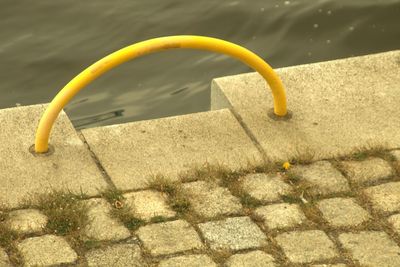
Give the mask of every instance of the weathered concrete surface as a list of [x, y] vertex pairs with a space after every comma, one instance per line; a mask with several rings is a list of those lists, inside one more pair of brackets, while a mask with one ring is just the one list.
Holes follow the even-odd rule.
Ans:
[[95, 249], [90, 251], [85, 255], [88, 263], [89, 267], [105, 266], [122, 267], [141, 267], [148, 266], [143, 260], [141, 255], [141, 251], [139, 246], [135, 244], [115, 244], [103, 249]]
[[400, 249], [393, 240], [390, 239], [388, 235], [384, 232], [371, 232], [364, 231], [357, 233], [344, 233], [339, 235], [339, 241], [342, 243], [343, 247], [349, 251], [354, 259], [362, 266], [376, 266], [395, 267], [400, 266]]
[[262, 251], [251, 251], [251, 252], [240, 254], [236, 254], [230, 257], [227, 261], [227, 267], [273, 267], [277, 266], [274, 262], [274, 258], [270, 255]]
[[267, 239], [265, 235], [249, 217], [238, 217], [234, 218], [229, 218], [222, 220], [203, 223], [198, 225], [198, 226], [210, 248], [216, 250], [229, 250], [234, 251], [238, 250], [263, 247], [267, 245]]
[[188, 267], [186, 266], [195, 267], [217, 267], [217, 264], [214, 262], [212, 260], [209, 256], [205, 255], [187, 255], [183, 256], [175, 257], [165, 260], [161, 261], [158, 267]]
[[17, 249], [21, 254], [24, 260], [24, 266], [49, 266], [63, 264], [71, 264], [75, 262], [78, 258], [78, 256], [74, 250], [70, 246], [64, 238], [58, 236], [52, 235], [46, 235], [44, 236], [27, 238], [17, 245]]
[[197, 165], [202, 165], [207, 162], [211, 164], [221, 163], [232, 169], [236, 169], [247, 166], [248, 161], [253, 162], [260, 162], [261, 156], [256, 148], [229, 110], [225, 109], [211, 112], [205, 112], [173, 117], [108, 126], [82, 130], [83, 134], [89, 145], [99, 159], [102, 165], [118, 188], [123, 190], [144, 188], [147, 184], [148, 178], [152, 175], [160, 173], [172, 179], [177, 179], [179, 172], [186, 171]]
[[270, 229], [281, 229], [293, 227], [300, 225], [306, 222], [307, 220], [299, 205], [297, 204], [282, 203], [280, 204], [276, 204], [264, 206], [255, 209], [255, 214], [259, 216], [264, 220], [264, 224]]
[[186, 183], [182, 187], [194, 211], [198, 214], [204, 217], [209, 218], [215, 217], [221, 215], [227, 215], [231, 214], [240, 213], [242, 207], [240, 203], [239, 199], [233, 196], [227, 188], [220, 187], [214, 183], [208, 183], [204, 181], [196, 181], [198, 182]]
[[356, 226], [363, 223], [367, 221], [371, 218], [367, 211], [357, 204], [354, 199], [338, 198], [330, 198], [318, 202], [317, 207], [322, 213], [323, 218], [333, 227], [337, 227]]
[[22, 210], [15, 210], [9, 213], [7, 220], [4, 223], [7, 228], [17, 232], [20, 234], [41, 233], [46, 226], [48, 219], [43, 213], [38, 210], [32, 209], [26, 209]]
[[387, 161], [380, 158], [370, 158], [363, 161], [347, 161], [341, 162], [342, 166], [343, 166], [348, 178], [354, 182], [361, 183], [372, 182], [387, 178], [393, 175], [394, 173], [392, 168]]
[[29, 152], [29, 148], [34, 142], [34, 137], [38, 122], [44, 111], [44, 105], [31, 106], [5, 109], [0, 110], [0, 123], [1, 127], [0, 138], [3, 142], [0, 145], [0, 202], [10, 208], [18, 207], [22, 200], [36, 193], [47, 193], [51, 189], [69, 189], [73, 192], [78, 193], [82, 191], [90, 195], [98, 194], [97, 188], [105, 189], [107, 185], [90, 154], [78, 136], [65, 113], [61, 113], [54, 126], [51, 137], [50, 142], [55, 148], [54, 154], [46, 157], [35, 157]]
[[201, 249], [203, 245], [197, 233], [190, 224], [182, 220], [173, 221], [164, 223], [159, 223], [145, 226], [140, 228], [136, 232], [139, 238], [143, 243], [145, 248], [149, 251], [151, 255], [156, 256], [171, 254], [196, 249]]
[[303, 153], [308, 151], [315, 154], [314, 159], [322, 159], [350, 153], [353, 149], [370, 144], [377, 144], [388, 148], [398, 148], [400, 143], [400, 110], [397, 105], [400, 101], [400, 50], [378, 54], [279, 69], [277, 71], [286, 88], [288, 108], [293, 112], [293, 117], [286, 121], [277, 121], [269, 117], [267, 113], [273, 106], [273, 98], [269, 87], [259, 74], [251, 73], [214, 79], [212, 86], [211, 109], [231, 108], [240, 115], [244, 123], [255, 137], [269, 158], [273, 160], [285, 160], [298, 154], [296, 149]]
[[285, 254], [291, 262], [298, 263], [305, 263], [315, 261], [328, 260], [333, 258], [339, 255], [337, 250], [334, 244], [323, 231], [317, 230], [308, 230], [310, 231], [294, 232], [284, 233], [277, 236], [276, 239], [278, 243], [282, 248]]

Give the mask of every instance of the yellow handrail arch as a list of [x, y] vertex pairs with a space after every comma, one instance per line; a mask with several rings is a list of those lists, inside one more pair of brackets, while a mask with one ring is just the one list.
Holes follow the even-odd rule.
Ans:
[[183, 48], [207, 50], [222, 53], [233, 57], [240, 60], [257, 71], [260, 75], [264, 77], [271, 89], [274, 101], [274, 113], [278, 116], [284, 116], [287, 114], [286, 99], [286, 94], [282, 83], [280, 79], [269, 65], [261, 58], [249, 50], [236, 44], [219, 39], [201, 36], [183, 35], [156, 38], [140, 42], [121, 49], [105, 57], [91, 65], [71, 80], [55, 97], [51, 102], [41, 118], [36, 132], [34, 149], [36, 153], [46, 153], [48, 150], [48, 141], [52, 127], [59, 114], [64, 107], [80, 90], [107, 71], [125, 62], [138, 57], [155, 52], [170, 49]]

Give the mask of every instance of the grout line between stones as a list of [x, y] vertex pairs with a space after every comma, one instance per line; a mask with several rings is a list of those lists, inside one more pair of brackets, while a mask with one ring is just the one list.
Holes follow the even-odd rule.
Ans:
[[102, 174], [103, 177], [105, 181], [111, 188], [112, 189], [117, 189], [117, 188], [114, 183], [113, 183], [111, 178], [108, 174], [107, 172], [101, 164], [100, 160], [98, 158], [94, 152], [93, 152], [81, 131], [79, 131], [77, 130], [76, 132], [83, 143], [90, 153], [91, 156], [94, 161], [95, 161], [96, 165]]

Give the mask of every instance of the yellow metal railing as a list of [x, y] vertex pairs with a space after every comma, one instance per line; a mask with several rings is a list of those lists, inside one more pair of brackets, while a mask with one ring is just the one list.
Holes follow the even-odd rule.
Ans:
[[199, 36], [181, 35], [183, 36], [172, 36], [156, 38], [130, 45], [111, 54], [94, 63], [70, 81], [55, 97], [49, 105], [41, 119], [36, 133], [34, 149], [36, 153], [46, 153], [48, 150], [48, 141], [52, 127], [58, 115], [64, 107], [80, 90], [107, 71], [129, 60], [148, 54], [159, 51], [178, 48], [199, 49], [222, 53], [233, 57], [240, 60], [255, 70], [264, 77], [271, 89], [274, 101], [274, 111], [275, 115], [283, 117], [287, 114], [286, 99], [285, 91], [282, 82], [270, 66], [261, 58], [247, 49], [238, 45], [222, 40], [214, 38]]

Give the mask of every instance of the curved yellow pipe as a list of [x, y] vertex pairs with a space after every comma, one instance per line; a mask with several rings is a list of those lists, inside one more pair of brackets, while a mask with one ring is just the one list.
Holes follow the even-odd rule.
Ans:
[[286, 103], [286, 94], [282, 82], [269, 65], [261, 58], [247, 49], [235, 44], [222, 40], [214, 38], [199, 36], [181, 35], [183, 36], [172, 36], [156, 38], [134, 44], [121, 49], [97, 61], [71, 80], [55, 97], [49, 105], [39, 123], [35, 139], [35, 153], [46, 153], [48, 150], [48, 141], [51, 129], [59, 113], [70, 100], [83, 88], [98, 77], [109, 70], [131, 59], [155, 52], [169, 49], [182, 48], [186, 48], [206, 50], [222, 53], [229, 55], [240, 60], [255, 70], [266, 79], [272, 91], [274, 102], [274, 113], [278, 116], [285, 116], [287, 112]]

